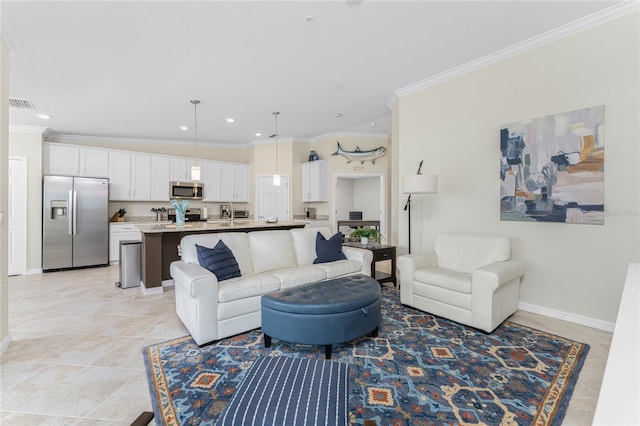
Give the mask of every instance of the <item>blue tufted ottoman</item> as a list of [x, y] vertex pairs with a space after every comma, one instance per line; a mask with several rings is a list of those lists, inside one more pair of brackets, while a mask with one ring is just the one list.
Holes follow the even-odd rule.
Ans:
[[331, 359], [331, 345], [352, 340], [367, 334], [377, 336], [379, 322], [381, 318], [380, 307], [380, 287], [377, 281], [370, 277], [360, 274], [329, 280], [324, 282], [304, 285], [280, 291], [263, 296], [261, 300], [262, 327], [265, 347], [270, 347], [272, 337], [287, 342], [314, 345], [325, 345], [325, 359]]

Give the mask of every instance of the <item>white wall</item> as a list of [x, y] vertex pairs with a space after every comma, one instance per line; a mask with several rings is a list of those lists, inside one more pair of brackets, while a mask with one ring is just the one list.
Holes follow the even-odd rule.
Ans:
[[9, 137], [9, 149], [10, 155], [22, 156], [27, 158], [27, 210], [26, 214], [27, 226], [27, 255], [26, 264], [27, 273], [36, 273], [41, 271], [42, 247], [42, 132], [45, 128], [39, 129], [35, 128], [31, 129], [26, 128], [20, 129], [12, 128]]
[[[9, 155], [8, 150], [8, 125], [9, 109], [8, 105], [9, 93], [9, 51], [4, 39], [0, 38], [0, 210], [4, 216], [8, 209], [8, 159]], [[8, 239], [8, 228], [7, 219], [3, 216], [3, 220], [0, 224], [0, 355], [4, 352], [10, 341], [8, 325]]]
[[[635, 12], [496, 64], [401, 97], [394, 108], [394, 143], [398, 144], [394, 165], [401, 176], [415, 169], [421, 159], [426, 160], [422, 171], [439, 175], [441, 191], [437, 195], [415, 197], [412, 212], [412, 251], [416, 252], [432, 247], [437, 232], [448, 231], [508, 235], [513, 243], [513, 257], [525, 260], [528, 269], [521, 288], [521, 302], [606, 322], [615, 321], [627, 264], [640, 260], [639, 92], [639, 13]], [[605, 104], [605, 226], [549, 223], [502, 222], [499, 218], [499, 132], [500, 125]], [[394, 216], [399, 226], [394, 237], [406, 252], [406, 214], [400, 210], [406, 200], [394, 183]]]
[[354, 179], [354, 203], [353, 210], [358, 211], [362, 211], [363, 215], [363, 220], [380, 220], [380, 177], [373, 177], [369, 178]]
[[336, 203], [335, 207], [337, 220], [349, 220], [349, 211], [354, 211], [354, 179], [342, 178], [338, 178], [336, 186]]

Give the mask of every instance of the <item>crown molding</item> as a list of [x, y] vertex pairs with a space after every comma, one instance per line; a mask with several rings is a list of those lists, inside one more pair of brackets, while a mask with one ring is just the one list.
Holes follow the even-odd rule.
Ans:
[[387, 141], [390, 136], [389, 134], [379, 133], [350, 132], [349, 132], [331, 132], [309, 138], [310, 142], [317, 142], [322, 139], [329, 138], [340, 138], [344, 137], [360, 139], [368, 139], [383, 140]]
[[[153, 145], [163, 144], [164, 145], [180, 145], [191, 146], [195, 145], [194, 141], [170, 140], [165, 140], [142, 138], [109, 137], [88, 135], [66, 134], [52, 133], [47, 136], [46, 141], [62, 143], [69, 141], [92, 143], [131, 143]], [[218, 143], [212, 143], [200, 141], [197, 142], [203, 146], [212, 147], [237, 148], [244, 148], [246, 144]]]
[[[275, 138], [263, 138], [259, 139], [252, 140], [248, 143], [244, 145], [246, 146], [253, 145], [264, 145], [275, 144], [276, 142]], [[278, 143], [285, 142], [289, 143], [293, 143], [294, 142], [293, 137], [278, 137]]]
[[9, 124], [9, 132], [32, 133], [37, 133], [43, 135], [48, 135], [48, 127], [37, 126], [23, 125], [19, 125]]
[[562, 39], [640, 10], [640, 0], [628, 0], [598, 12], [579, 19], [493, 53], [466, 63], [394, 91], [386, 106], [391, 110], [401, 97], [429, 87], [435, 86], [444, 82], [478, 70], [527, 52]]

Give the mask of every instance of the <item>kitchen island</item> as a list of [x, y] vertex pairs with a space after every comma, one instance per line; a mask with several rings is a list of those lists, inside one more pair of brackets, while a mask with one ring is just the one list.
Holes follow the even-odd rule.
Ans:
[[219, 221], [197, 222], [188, 223], [183, 226], [177, 226], [173, 224], [150, 224], [136, 225], [142, 236], [142, 283], [146, 289], [161, 288], [163, 280], [171, 280], [170, 271], [170, 263], [180, 259], [178, 247], [182, 238], [187, 235], [201, 233], [242, 232], [269, 230], [286, 230], [305, 227], [304, 223], [284, 222], [267, 223], [263, 221], [235, 220], [233, 224], [229, 221]]

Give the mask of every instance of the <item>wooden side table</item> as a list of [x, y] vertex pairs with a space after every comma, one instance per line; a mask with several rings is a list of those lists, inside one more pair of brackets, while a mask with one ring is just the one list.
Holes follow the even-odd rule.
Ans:
[[[365, 249], [372, 251], [373, 257], [371, 265], [371, 277], [375, 278], [380, 284], [387, 282], [391, 282], [396, 288], [396, 246], [384, 245], [376, 243], [363, 244], [354, 242], [346, 242], [342, 244], [346, 246]], [[391, 272], [390, 274], [378, 271], [375, 270], [375, 264], [380, 261], [384, 261], [387, 260], [391, 260]]]

